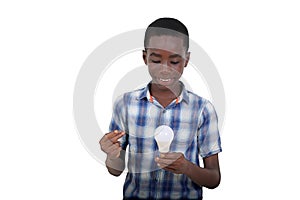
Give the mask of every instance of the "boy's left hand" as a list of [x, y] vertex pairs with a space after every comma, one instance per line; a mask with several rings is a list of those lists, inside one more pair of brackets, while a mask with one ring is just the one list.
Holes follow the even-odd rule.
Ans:
[[160, 157], [156, 157], [155, 160], [156, 161], [158, 166], [168, 171], [178, 174], [185, 174], [186, 171], [188, 167], [189, 161], [185, 159], [184, 155], [182, 153], [170, 152], [168, 153], [160, 153]]

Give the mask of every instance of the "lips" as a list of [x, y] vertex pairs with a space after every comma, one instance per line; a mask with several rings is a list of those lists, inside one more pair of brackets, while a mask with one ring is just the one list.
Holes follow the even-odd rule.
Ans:
[[167, 82], [171, 81], [171, 78], [159, 78], [159, 80], [163, 82]]

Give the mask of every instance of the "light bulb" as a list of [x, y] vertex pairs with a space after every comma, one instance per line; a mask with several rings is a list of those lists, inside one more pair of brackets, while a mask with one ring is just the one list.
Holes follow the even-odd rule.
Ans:
[[172, 129], [169, 126], [163, 125], [160, 126], [155, 129], [155, 131], [154, 136], [158, 146], [159, 152], [160, 152], [164, 153], [169, 152], [170, 146], [174, 137], [174, 133]]

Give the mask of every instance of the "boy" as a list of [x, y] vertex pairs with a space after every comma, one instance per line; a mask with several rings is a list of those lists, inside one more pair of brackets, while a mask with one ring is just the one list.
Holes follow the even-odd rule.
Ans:
[[[209, 101], [186, 90], [184, 84], [179, 80], [189, 60], [190, 55], [189, 49], [189, 36], [187, 28], [178, 19], [168, 18], [160, 18], [151, 23], [146, 30], [144, 44], [143, 59], [152, 78], [151, 82], [144, 88], [127, 93], [118, 99], [114, 105], [112, 120], [110, 126], [110, 132], [104, 135], [100, 141], [101, 149], [107, 154], [106, 165], [112, 175], [119, 176], [125, 168], [125, 152], [128, 145], [128, 171], [124, 185], [123, 192], [124, 199], [202, 199], [202, 187], [215, 188], [220, 184], [220, 173], [218, 157], [218, 153], [222, 151], [220, 144], [220, 139], [217, 122], [217, 116], [213, 106]], [[154, 137], [155, 129], [161, 125], [166, 125], [172, 128], [174, 137], [168, 153], [160, 153]], [[204, 167], [199, 167], [199, 155], [203, 158]]]

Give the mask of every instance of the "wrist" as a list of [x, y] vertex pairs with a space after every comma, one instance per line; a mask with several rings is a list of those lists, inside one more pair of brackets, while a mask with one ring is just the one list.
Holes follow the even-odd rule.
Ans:
[[194, 164], [191, 162], [187, 160], [185, 161], [186, 163], [184, 166], [184, 174], [188, 176], [190, 176], [191, 173], [193, 169]]
[[117, 160], [119, 158], [117, 157], [112, 157], [107, 155], [106, 160], [106, 161], [110, 161]]
[[108, 165], [112, 165], [113, 163], [118, 162], [119, 158], [120, 157], [113, 157], [107, 156], [106, 160], [106, 164]]
[[117, 162], [118, 164], [117, 158], [113, 158], [107, 157], [105, 162], [106, 166], [112, 168], [116, 168], [117, 164], [118, 166]]
[[115, 158], [111, 158], [107, 157], [105, 162], [106, 166], [110, 172], [110, 173], [114, 175], [119, 174], [124, 170], [125, 166], [125, 165], [124, 161], [120, 158], [119, 157]]

